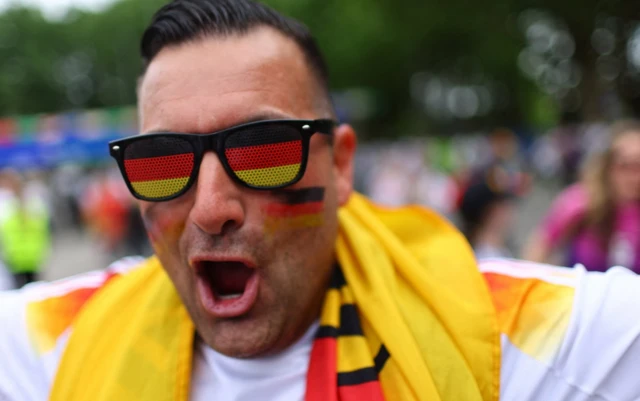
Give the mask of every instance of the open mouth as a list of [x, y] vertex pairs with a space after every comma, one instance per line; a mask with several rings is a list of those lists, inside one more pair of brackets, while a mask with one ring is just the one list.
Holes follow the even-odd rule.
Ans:
[[255, 271], [244, 264], [240, 262], [203, 262], [199, 264], [198, 274], [207, 281], [215, 297], [223, 300], [228, 299], [233, 299], [241, 297], [245, 290], [248, 280]]
[[251, 267], [244, 263], [235, 261], [201, 261], [194, 264], [197, 276], [197, 283], [198, 293], [202, 305], [207, 312], [216, 317], [223, 318], [236, 317], [247, 313], [255, 302], [258, 290], [258, 275], [256, 269]]

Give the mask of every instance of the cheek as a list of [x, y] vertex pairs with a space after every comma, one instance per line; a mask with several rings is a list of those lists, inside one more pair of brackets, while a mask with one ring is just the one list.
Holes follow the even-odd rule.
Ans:
[[303, 229], [307, 229], [320, 227], [324, 225], [325, 217], [325, 187], [306, 187], [297, 189], [283, 190], [274, 192], [276, 200], [267, 204], [261, 209], [264, 217], [264, 234], [269, 238], [277, 233]]
[[169, 253], [171, 250], [176, 248], [185, 227], [185, 219], [180, 213], [176, 213], [172, 210], [161, 210], [162, 205], [158, 204], [144, 209], [142, 214], [145, 227], [150, 241], [157, 255], [161, 257]]
[[314, 143], [314, 139], [321, 139], [319, 138], [312, 138], [307, 165], [304, 176], [297, 186], [311, 186], [326, 185], [329, 181], [332, 175], [333, 160], [331, 148], [326, 143], [322, 143], [318, 140]]

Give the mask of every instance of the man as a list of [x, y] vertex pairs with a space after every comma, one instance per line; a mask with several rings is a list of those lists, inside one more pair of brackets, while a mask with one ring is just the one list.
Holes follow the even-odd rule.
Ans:
[[516, 209], [516, 200], [508, 182], [501, 181], [501, 176], [492, 173], [492, 171], [488, 171], [484, 177], [468, 186], [463, 195], [459, 210], [462, 218], [463, 232], [474, 250], [475, 255], [478, 260], [489, 258], [506, 257], [512, 257], [509, 248], [509, 235], [512, 230]]
[[461, 235], [434, 214], [418, 208], [380, 209], [351, 191], [355, 134], [349, 125], [333, 125], [325, 69], [313, 40], [301, 25], [249, 0], [177, 0], [160, 10], [142, 38], [142, 51], [146, 66], [139, 90], [141, 136], [111, 143], [110, 148], [132, 193], [139, 199], [143, 218], [157, 257], [119, 262], [104, 272], [28, 288], [2, 296], [0, 314], [0, 394], [7, 400], [390, 400], [632, 400], [640, 396], [634, 368], [640, 352], [637, 339], [640, 327], [633, 315], [640, 279], [621, 270], [601, 275], [508, 261], [483, 263], [483, 277]]

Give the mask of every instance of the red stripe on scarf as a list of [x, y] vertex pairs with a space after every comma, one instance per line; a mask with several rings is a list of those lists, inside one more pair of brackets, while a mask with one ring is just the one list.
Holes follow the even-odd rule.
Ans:
[[338, 401], [337, 379], [337, 375], [336, 371], [337, 367], [336, 338], [321, 338], [315, 340], [313, 346], [311, 354], [309, 368], [307, 374], [307, 384], [305, 401]]

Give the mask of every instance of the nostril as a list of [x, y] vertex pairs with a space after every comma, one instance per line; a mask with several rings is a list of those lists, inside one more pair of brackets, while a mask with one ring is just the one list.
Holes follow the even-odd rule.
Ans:
[[237, 228], [238, 224], [236, 221], [232, 220], [228, 220], [222, 225], [220, 235], [223, 236], [230, 233], [236, 228]]

